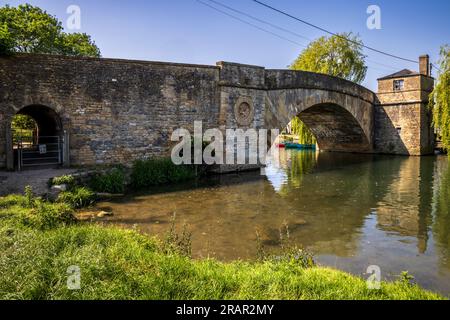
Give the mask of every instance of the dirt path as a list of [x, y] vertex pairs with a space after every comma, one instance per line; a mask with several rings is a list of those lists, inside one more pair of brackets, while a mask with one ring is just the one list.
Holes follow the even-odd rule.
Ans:
[[33, 192], [37, 195], [42, 195], [48, 192], [48, 184], [49, 179], [55, 177], [73, 173], [78, 170], [72, 169], [42, 169], [40, 170], [31, 170], [19, 172], [12, 172], [0, 171], [0, 196], [15, 193], [23, 193], [25, 186], [29, 185], [33, 188]]

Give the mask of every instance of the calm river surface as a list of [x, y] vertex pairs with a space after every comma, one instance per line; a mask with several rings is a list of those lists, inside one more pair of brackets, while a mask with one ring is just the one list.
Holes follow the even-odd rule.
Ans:
[[280, 166], [268, 165], [264, 176], [260, 172], [214, 177], [205, 182], [161, 188], [110, 202], [98, 203], [98, 209], [112, 210], [115, 215], [106, 219], [110, 222], [137, 228], [150, 234], [165, 234], [175, 213], [178, 227], [186, 223], [192, 235], [194, 257], [214, 257], [221, 260], [244, 259], [255, 259], [257, 251], [256, 231], [266, 246], [275, 250], [279, 246], [280, 230], [284, 225], [288, 226], [291, 240], [311, 251], [319, 264], [335, 267], [365, 277], [368, 265], [379, 265], [384, 279], [393, 279], [403, 271], [408, 270], [420, 285], [450, 295], [450, 170], [447, 158], [443, 156], [417, 157], [405, 157], [323, 153], [308, 151], [282, 150], [280, 154]]

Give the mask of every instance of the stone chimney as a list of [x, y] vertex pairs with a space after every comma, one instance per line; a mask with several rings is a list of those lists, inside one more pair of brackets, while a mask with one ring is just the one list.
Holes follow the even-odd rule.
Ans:
[[430, 77], [431, 76], [430, 63], [429, 55], [423, 55], [419, 57], [419, 72], [422, 76], [423, 75]]

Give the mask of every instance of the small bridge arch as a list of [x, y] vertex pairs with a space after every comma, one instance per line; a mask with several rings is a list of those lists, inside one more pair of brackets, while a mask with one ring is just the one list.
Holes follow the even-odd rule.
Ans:
[[16, 114], [27, 115], [34, 119], [37, 125], [38, 129], [38, 134], [41, 136], [62, 136], [63, 132], [63, 126], [61, 118], [59, 114], [52, 108], [48, 106], [39, 104], [32, 104], [24, 107], [19, 110]]
[[[8, 118], [6, 139], [7, 141], [6, 156], [8, 169], [18, 168], [19, 170], [27, 166], [36, 167], [46, 165], [62, 165], [64, 162], [64, 156], [63, 152], [65, 135], [62, 119], [56, 108], [41, 103], [35, 104], [31, 103], [23, 107], [15, 108], [10, 108], [11, 113]], [[26, 130], [14, 128], [13, 122], [16, 115], [24, 115], [29, 117], [34, 120], [36, 128], [32, 130]]]

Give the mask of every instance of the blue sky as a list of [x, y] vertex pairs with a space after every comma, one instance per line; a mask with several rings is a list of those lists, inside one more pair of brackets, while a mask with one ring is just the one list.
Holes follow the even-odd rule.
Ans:
[[[65, 12], [68, 6], [74, 4], [81, 8], [81, 31], [90, 34], [99, 46], [104, 57], [210, 64], [223, 60], [264, 66], [268, 68], [286, 68], [298, 55], [303, 47], [257, 29], [216, 11], [194, 0], [98, 0], [94, 1], [82, 0], [0, 0], [0, 4], [9, 4], [13, 6], [27, 2], [41, 7], [65, 22], [69, 15]], [[269, 4], [334, 32], [352, 31], [359, 34], [366, 45], [404, 57], [415, 60], [420, 54], [428, 53], [434, 63], [438, 58], [439, 48], [442, 44], [450, 43], [450, 0], [418, 0], [316, 0], [312, 1], [300, 0], [263, 0]], [[297, 33], [309, 39], [314, 39], [325, 34], [258, 5], [250, 0], [217, 0], [229, 6], [243, 11]], [[376, 91], [376, 78], [404, 68], [416, 70], [418, 65], [386, 57], [375, 53], [369, 53], [369, 70], [364, 85]], [[381, 12], [382, 30], [369, 30], [366, 25], [368, 5], [379, 5]], [[244, 17], [240, 17], [262, 27], [306, 46], [309, 41], [261, 24]]]

